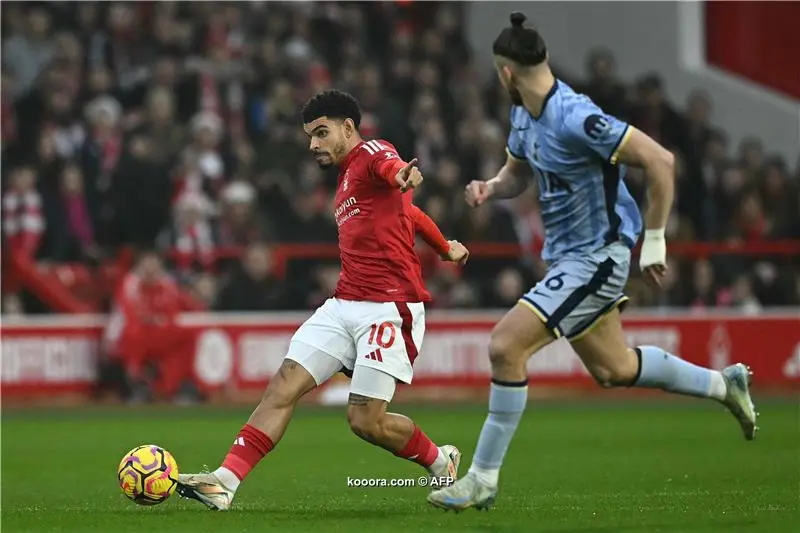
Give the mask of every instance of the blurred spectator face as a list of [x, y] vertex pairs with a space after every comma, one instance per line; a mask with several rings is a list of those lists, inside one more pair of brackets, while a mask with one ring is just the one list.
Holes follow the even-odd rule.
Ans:
[[712, 109], [710, 99], [704, 92], [693, 92], [688, 99], [687, 112], [690, 122], [696, 125], [708, 125], [710, 122]]
[[243, 260], [243, 266], [247, 274], [251, 279], [259, 281], [265, 279], [270, 273], [272, 266], [272, 259], [270, 251], [265, 245], [252, 245], [247, 251]]
[[112, 3], [108, 13], [108, 21], [112, 32], [119, 35], [122, 34], [128, 34], [134, 26], [135, 22], [135, 12], [129, 5], [121, 3]]
[[439, 146], [444, 146], [447, 140], [444, 126], [442, 121], [438, 119], [430, 119], [423, 124], [422, 135], [425, 141], [433, 143]]
[[152, 153], [152, 142], [150, 138], [144, 135], [137, 135], [131, 139], [129, 146], [129, 150], [134, 157], [138, 159], [148, 159]]
[[46, 38], [50, 28], [51, 22], [49, 14], [45, 10], [37, 8], [31, 11], [28, 18], [28, 25], [31, 36], [35, 39], [42, 40]]
[[737, 167], [731, 167], [724, 171], [721, 178], [722, 189], [725, 194], [730, 195], [735, 195], [741, 190], [745, 183], [745, 177], [743, 171]]
[[436, 28], [442, 33], [446, 35], [452, 35], [458, 30], [459, 24], [459, 18], [457, 12], [447, 4], [443, 4], [438, 10], [436, 17]]
[[153, 84], [161, 86], [172, 86], [176, 83], [178, 75], [178, 66], [173, 58], [166, 56], [158, 59], [153, 72]]
[[713, 289], [713, 270], [711, 264], [708, 260], [699, 260], [694, 265], [693, 279], [695, 291], [700, 294], [707, 294]]
[[678, 269], [679, 267], [676, 261], [672, 258], [667, 258], [667, 270], [663, 279], [662, 280], [662, 286], [664, 290], [669, 290], [675, 286], [678, 280]]
[[67, 118], [71, 111], [72, 107], [73, 101], [67, 92], [63, 91], [54, 91], [48, 97], [48, 107], [53, 116], [58, 120], [59, 119]]
[[86, 115], [89, 122], [96, 131], [107, 132], [116, 128], [120, 120], [122, 111], [119, 103], [113, 98], [106, 96], [102, 96], [95, 99], [88, 104], [86, 108]]
[[219, 140], [218, 131], [212, 125], [204, 124], [194, 129], [194, 137], [199, 150], [204, 151], [215, 149]]
[[705, 148], [705, 155], [711, 162], [717, 164], [723, 162], [728, 156], [728, 148], [727, 143], [724, 137], [716, 135], [712, 135], [708, 141]]
[[147, 254], [140, 259], [138, 267], [138, 273], [142, 282], [146, 284], [152, 284], [158, 281], [163, 276], [163, 264], [159, 256], [155, 254]]
[[55, 141], [53, 135], [46, 133], [42, 133], [39, 139], [37, 154], [39, 158], [39, 163], [49, 163], [55, 160], [57, 156]]
[[424, 89], [429, 89], [436, 90], [440, 85], [440, 78], [439, 71], [433, 63], [429, 62], [424, 62], [419, 68], [417, 74], [417, 80], [420, 87]]
[[229, 210], [229, 219], [232, 224], [237, 225], [242, 225], [248, 222], [251, 218], [253, 213], [252, 204], [243, 202], [237, 202], [230, 205]]
[[492, 206], [488, 204], [484, 204], [467, 212], [471, 223], [475, 229], [485, 229], [490, 225], [492, 216]]
[[771, 196], [778, 197], [785, 191], [787, 183], [787, 177], [785, 171], [785, 167], [782, 163], [776, 162], [768, 164], [765, 171], [765, 184], [766, 192]]
[[744, 274], [736, 279], [732, 287], [732, 299], [734, 302], [741, 303], [753, 298], [752, 285], [749, 278]]
[[524, 282], [520, 273], [513, 269], [509, 268], [501, 272], [495, 284], [495, 292], [501, 301], [511, 304], [519, 300], [520, 295], [525, 291]]
[[96, 4], [91, 2], [80, 2], [77, 4], [78, 14], [78, 22], [80, 27], [84, 30], [94, 29], [97, 24], [99, 11]]
[[742, 161], [748, 170], [754, 170], [758, 169], [762, 166], [764, 157], [762, 143], [754, 138], [743, 141], [740, 152]]
[[437, 59], [441, 58], [444, 54], [445, 48], [445, 43], [440, 34], [436, 31], [432, 30], [425, 33], [422, 39], [422, 47], [428, 56]]
[[519, 272], [513, 269], [506, 269], [501, 272], [496, 281], [495, 290], [501, 300], [507, 302], [514, 302], [519, 299], [524, 290], [524, 282]]
[[331, 265], [327, 265], [317, 269], [316, 276], [317, 280], [322, 290], [327, 293], [332, 293], [334, 290], [338, 282], [340, 274], [340, 268], [337, 266]]
[[113, 78], [109, 69], [104, 65], [97, 65], [89, 71], [88, 80], [88, 87], [91, 93], [96, 94], [104, 94], [111, 90], [113, 86]]
[[759, 197], [755, 194], [748, 194], [742, 199], [741, 212], [743, 218], [743, 222], [750, 223], [759, 221], [763, 215], [763, 209]]
[[37, 177], [34, 169], [30, 167], [20, 167], [14, 171], [12, 179], [12, 186], [17, 192], [22, 193], [29, 192], [33, 190], [35, 186]]
[[591, 53], [588, 64], [589, 75], [594, 82], [599, 82], [601, 83], [611, 81], [615, 76], [615, 65], [613, 56], [608, 52], [603, 50], [599, 50]]
[[161, 87], [156, 87], [150, 94], [148, 100], [148, 114], [151, 122], [158, 125], [163, 125], [171, 123], [174, 117], [175, 105], [173, 93], [168, 89]]
[[74, 34], [65, 32], [58, 35], [53, 39], [56, 58], [76, 65], [82, 63], [83, 50], [79, 39]]
[[479, 144], [480, 140], [480, 130], [478, 125], [474, 122], [465, 120], [459, 123], [457, 135], [459, 142], [459, 144], [465, 147], [473, 147]]
[[265, 39], [261, 42], [260, 51], [260, 57], [261, 61], [265, 67], [272, 68], [278, 65], [280, 61], [280, 52], [277, 43], [272, 39]]
[[394, 55], [400, 55], [404, 56], [409, 54], [413, 47], [413, 36], [411, 32], [404, 31], [394, 32], [392, 36], [391, 47]]
[[393, 80], [397, 83], [405, 82], [413, 76], [413, 66], [409, 58], [403, 57], [398, 59], [392, 64], [391, 71]]
[[176, 222], [179, 227], [188, 228], [205, 220], [205, 214], [204, 201], [199, 195], [190, 193], [183, 196], [175, 206]]
[[173, 41], [176, 36], [176, 26], [171, 15], [167, 13], [160, 13], [155, 17], [153, 30], [157, 41], [164, 43], [168, 43]]
[[80, 167], [74, 165], [70, 165], [64, 169], [61, 175], [61, 187], [63, 192], [67, 195], [81, 195], [83, 192], [83, 176]]
[[211, 307], [216, 297], [217, 289], [217, 282], [215, 278], [208, 274], [201, 274], [196, 279], [193, 284], [191, 289], [192, 295], [195, 299], [203, 304], [207, 308]]
[[24, 314], [24, 309], [22, 301], [18, 295], [14, 294], [7, 294], [3, 296], [2, 303], [2, 314], [9, 316], [19, 316]]
[[446, 200], [438, 196], [433, 196], [428, 199], [424, 211], [433, 221], [439, 224], [446, 219], [447, 211], [447, 204]]
[[455, 187], [458, 183], [460, 174], [460, 168], [457, 162], [452, 159], [448, 158], [441, 161], [438, 167], [436, 175], [436, 181], [444, 187], [451, 188]]

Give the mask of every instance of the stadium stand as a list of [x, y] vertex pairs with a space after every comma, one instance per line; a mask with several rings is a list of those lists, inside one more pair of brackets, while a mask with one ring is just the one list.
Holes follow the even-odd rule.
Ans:
[[[364, 135], [390, 138], [403, 156], [418, 156], [426, 181], [415, 200], [448, 235], [471, 245], [474, 257], [463, 271], [452, 270], [420, 247], [436, 308], [506, 307], [543, 271], [537, 255], [543, 233], [533, 195], [472, 211], [465, 209], [462, 188], [469, 180], [489, 177], [502, 165], [509, 104], [503, 90], [474, 61], [462, 30], [463, 5], [378, 2], [359, 4], [201, 3], [61, 3], [3, 4], [2, 124], [3, 212], [3, 314], [109, 310], [113, 289], [130, 266], [134, 251], [158, 247], [169, 260], [170, 270], [201, 307], [219, 310], [309, 309], [324, 297], [336, 275], [335, 227], [329, 206], [336, 174], [321, 172], [306, 154], [306, 139], [299, 125], [298, 105], [318, 90], [334, 86], [353, 92], [364, 106]], [[586, 77], [566, 80], [610, 112], [631, 121], [675, 152], [679, 160], [677, 201], [668, 228], [673, 268], [666, 292], [655, 294], [634, 274], [629, 289], [634, 305], [650, 307], [760, 307], [800, 304], [800, 169], [774, 155], [756, 137], [731, 147], [724, 132], [712, 127], [713, 95], [694, 93], [683, 109], [666, 99], [663, 78], [647, 73], [631, 82], [617, 78], [613, 54], [599, 49], [589, 57]], [[632, 170], [627, 183], [638, 201], [643, 201], [644, 178]]]

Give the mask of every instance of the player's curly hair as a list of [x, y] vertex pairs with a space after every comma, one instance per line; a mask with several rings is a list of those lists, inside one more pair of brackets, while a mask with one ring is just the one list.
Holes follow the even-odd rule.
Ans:
[[352, 119], [357, 129], [361, 121], [361, 111], [358, 103], [355, 97], [348, 93], [333, 89], [335, 90], [327, 90], [317, 94], [306, 102], [302, 108], [301, 113], [303, 123], [309, 123], [321, 117], [327, 116], [328, 118], [343, 119]]
[[504, 57], [524, 66], [533, 66], [541, 64], [547, 57], [547, 48], [540, 34], [534, 28], [527, 28], [523, 26], [527, 16], [519, 12], [511, 12], [510, 17], [511, 26], [504, 28], [493, 44], [493, 54]]

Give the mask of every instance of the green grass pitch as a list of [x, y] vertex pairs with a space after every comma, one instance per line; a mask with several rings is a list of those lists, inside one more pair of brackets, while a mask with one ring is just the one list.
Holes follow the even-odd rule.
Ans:
[[[717, 533], [741, 532], [790, 533], [800, 525], [800, 443], [797, 405], [790, 402], [760, 402], [762, 430], [755, 442], [744, 442], [733, 419], [715, 405], [693, 401], [654, 403], [635, 398], [628, 403], [531, 402], [506, 459], [497, 506], [488, 512], [445, 513], [426, 505], [424, 488], [347, 488], [346, 477], [410, 478], [420, 475], [420, 468], [361, 442], [349, 432], [342, 409], [299, 409], [285, 439], [243, 484], [232, 512], [214, 513], [176, 495], [162, 505], [145, 509], [125, 499], [115, 481], [116, 464], [127, 450], [141, 443], [158, 443], [173, 452], [182, 470], [195, 472], [205, 464], [216, 468], [248, 411], [199, 408], [102, 409], [68, 412], [5, 412], [2, 423], [2, 532], [160, 533], [185, 532], [321, 532], [416, 533], [432, 531], [464, 532], [585, 533]], [[397, 410], [410, 414], [437, 442], [458, 444], [465, 455], [461, 471], [467, 470], [486, 407], [442, 407], [400, 406]]]

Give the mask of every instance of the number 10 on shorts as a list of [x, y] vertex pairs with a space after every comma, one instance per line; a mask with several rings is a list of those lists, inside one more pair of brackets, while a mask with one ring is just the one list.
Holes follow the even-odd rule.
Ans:
[[368, 344], [380, 347], [367, 354], [364, 358], [380, 362], [383, 362], [381, 350], [390, 348], [393, 344], [396, 337], [396, 330], [394, 325], [390, 322], [385, 321], [380, 324], [371, 324], [368, 340]]

